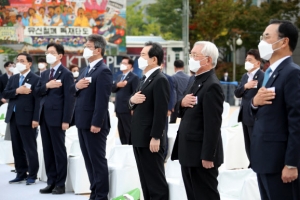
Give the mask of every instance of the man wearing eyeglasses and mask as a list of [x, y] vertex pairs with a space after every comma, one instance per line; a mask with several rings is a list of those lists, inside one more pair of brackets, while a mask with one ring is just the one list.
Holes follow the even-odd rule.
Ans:
[[255, 121], [252, 134], [250, 151], [251, 161], [251, 167], [257, 174], [258, 183], [262, 200], [291, 200], [300, 199], [299, 178], [298, 176], [300, 164], [300, 132], [299, 134], [300, 126], [300, 69], [298, 65], [294, 63], [291, 57], [296, 47], [298, 39], [298, 31], [295, 25], [289, 21], [283, 20], [271, 20], [269, 24], [264, 31], [262, 39], [258, 46], [260, 55], [262, 59], [269, 60], [270, 64], [269, 68], [265, 72], [262, 87], [249, 103], [249, 109]]
[[189, 88], [183, 99], [180, 101], [179, 114], [181, 120], [174, 146], [171, 158], [173, 160], [179, 160], [183, 179], [187, 195], [187, 199], [192, 200], [220, 200], [220, 196], [217, 188], [218, 184], [217, 178], [218, 176], [218, 168], [223, 162], [223, 151], [221, 133], [221, 128], [224, 97], [220, 82], [215, 74], [214, 68], [215, 68], [219, 54], [217, 47], [213, 43], [205, 41], [200, 41], [195, 43], [190, 55], [189, 66], [190, 70], [196, 73], [194, 82]]
[[47, 64], [50, 64], [50, 69], [48, 69], [41, 74], [41, 78], [36, 88], [36, 93], [41, 99], [39, 116], [40, 114], [40, 123], [44, 157], [46, 172], [48, 180], [47, 181], [48, 186], [40, 190], [40, 193], [45, 194], [49, 193], [56, 194], [61, 194], [65, 193], [65, 184], [67, 173], [67, 156], [65, 144], [65, 132], [69, 127], [72, 117], [75, 99], [74, 95], [75, 93], [74, 80], [71, 72], [61, 64], [61, 60], [64, 54], [64, 49], [62, 45], [54, 43], [47, 44], [46, 57]]
[[78, 129], [78, 135], [81, 149], [84, 159], [91, 186], [90, 200], [107, 200], [107, 197], [109, 190], [108, 169], [106, 155], [106, 142], [110, 129], [110, 123], [108, 107], [109, 97], [111, 93], [112, 83], [112, 74], [110, 70], [104, 62], [103, 57], [105, 52], [106, 40], [100, 35], [93, 34], [87, 37], [87, 41], [84, 48], [83, 57], [88, 60], [89, 64], [85, 71], [84, 70], [78, 78], [75, 86], [77, 91], [75, 96], [77, 96], [75, 110], [75, 124]]

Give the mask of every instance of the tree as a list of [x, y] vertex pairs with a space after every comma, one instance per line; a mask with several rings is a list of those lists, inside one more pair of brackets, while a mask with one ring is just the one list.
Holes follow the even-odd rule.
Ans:
[[157, 0], [156, 3], [155, 3], [148, 5], [147, 10], [148, 15], [153, 18], [158, 20], [157, 21], [160, 25], [160, 31], [164, 39], [168, 39], [179, 40], [182, 38], [182, 0]]

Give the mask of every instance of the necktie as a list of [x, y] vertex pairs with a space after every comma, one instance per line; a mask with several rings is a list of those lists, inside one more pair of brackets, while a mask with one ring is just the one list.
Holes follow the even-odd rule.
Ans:
[[122, 82], [125, 78], [125, 75], [122, 75], [121, 80]]
[[139, 90], [141, 90], [146, 78], [146, 76], [144, 75], [141, 80], [140, 83]]
[[270, 75], [272, 71], [270, 67], [265, 71], [264, 78], [262, 86], [265, 86], [269, 79]]
[[[21, 74], [19, 81], [19, 88], [21, 86], [24, 80], [24, 76], [22, 75]], [[14, 106], [14, 113], [16, 110], [16, 106]]]
[[54, 79], [54, 71], [56, 71], [52, 68], [50, 71], [49, 81]]
[[87, 69], [85, 76], [87, 76], [89, 72], [90, 68], [90, 64], [89, 66], [88, 64]]

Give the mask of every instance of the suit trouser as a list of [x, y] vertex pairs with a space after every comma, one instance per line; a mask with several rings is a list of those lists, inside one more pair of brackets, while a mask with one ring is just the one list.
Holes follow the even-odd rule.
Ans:
[[250, 162], [250, 154], [251, 138], [253, 130], [253, 126], [248, 126], [243, 123], [242, 124], [244, 136], [245, 148], [247, 156]]
[[13, 153], [15, 162], [15, 166], [17, 174], [17, 177], [22, 178], [26, 178], [27, 176], [27, 170], [29, 174], [27, 178], [35, 179], [37, 178], [37, 174], [39, 167], [36, 137], [37, 137], [36, 132], [36, 128], [34, 129], [33, 130], [32, 126], [18, 125], [16, 122], [15, 114], [13, 113], [11, 118], [10, 125], [12, 145]]
[[181, 165], [181, 167], [182, 175], [187, 195], [188, 199], [189, 200], [220, 200], [220, 196], [219, 193], [217, 189], [218, 183], [217, 176], [218, 178], [218, 168], [216, 167], [209, 169], [205, 169], [203, 166], [199, 167], [186, 167]]
[[78, 133], [81, 150], [84, 158], [86, 167], [90, 182], [91, 186], [90, 187], [91, 192], [90, 199], [101, 200], [107, 200], [107, 196], [109, 191], [109, 185], [108, 168], [106, 156], [106, 144], [107, 136], [110, 131], [106, 129], [102, 129], [98, 134], [93, 133], [88, 129], [78, 129]]
[[283, 183], [282, 179], [281, 178], [281, 171], [280, 173], [268, 174], [257, 174], [257, 178], [261, 197], [262, 200], [299, 200], [300, 198], [300, 187], [299, 178], [294, 181], [290, 183]]
[[48, 185], [63, 186], [65, 185], [67, 173], [67, 154], [65, 144], [65, 132], [61, 126], [50, 126], [45, 119], [44, 112], [42, 112], [40, 122], [42, 140], [44, 157], [46, 172], [48, 178], [47, 183]]
[[171, 113], [170, 119], [170, 123], [176, 123], [177, 118], [179, 109], [179, 105], [177, 102], [176, 105], [174, 107], [174, 112]]
[[168, 154], [168, 123], [169, 125], [168, 120], [168, 116], [166, 119], [165, 131], [164, 135], [165, 139], [164, 137], [165, 141], [165, 143], [164, 148], [165, 146], [164, 151], [164, 155], [163, 153], [164, 157], [165, 160]]
[[169, 192], [168, 185], [166, 181], [164, 166], [164, 159], [163, 154], [164, 150], [161, 146], [159, 152], [153, 154], [148, 147], [133, 147], [135, 157], [139, 174], [141, 185], [143, 191], [144, 199], [147, 200], [169, 200]]
[[130, 144], [131, 126], [130, 128], [131, 122], [131, 114], [129, 113], [116, 113], [116, 115], [118, 119], [118, 130], [121, 142], [123, 145], [126, 144]]

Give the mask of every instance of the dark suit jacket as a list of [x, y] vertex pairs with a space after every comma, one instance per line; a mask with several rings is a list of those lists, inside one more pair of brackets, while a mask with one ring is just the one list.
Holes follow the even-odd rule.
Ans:
[[176, 91], [175, 93], [174, 83], [172, 77], [164, 73], [163, 73], [166, 77], [169, 83], [170, 91], [170, 99], [168, 105], [168, 110], [171, 111], [172, 111], [174, 107], [176, 102], [175, 97], [175, 95]]
[[[3, 98], [3, 94], [2, 94], [7, 84], [8, 80], [8, 76], [6, 73], [0, 76], [0, 100]], [[0, 105], [4, 104], [0, 101]]]
[[174, 82], [174, 86], [176, 93], [176, 102], [180, 101], [184, 96], [184, 92], [188, 84], [189, 79], [190, 77], [182, 71], [179, 71], [172, 76]]
[[54, 75], [54, 79], [61, 80], [62, 86], [59, 88], [50, 89], [46, 89], [46, 85], [49, 81], [50, 69], [48, 69], [41, 74], [41, 78], [36, 88], [37, 95], [41, 97], [40, 105], [40, 109], [39, 116], [40, 116], [43, 109], [45, 115], [45, 119], [50, 126], [61, 126], [63, 122], [65, 123], [69, 123], [71, 122], [74, 105], [75, 99], [75, 95], [74, 97], [75, 92], [74, 79], [72, 73], [68, 69], [61, 65], [57, 70]]
[[[78, 129], [90, 129], [91, 125], [102, 128], [100, 130], [108, 130], [110, 127], [108, 104], [112, 86], [112, 74], [110, 70], [105, 63], [101, 59], [90, 71], [86, 77], [92, 77], [92, 81], [87, 88], [80, 90], [76, 91], [77, 100], [76, 98], [75, 115], [75, 123]], [[85, 77], [85, 73], [81, 73], [78, 79], [79, 80]]]
[[257, 88], [248, 89], [246, 90], [245, 91], [244, 86], [248, 81], [248, 76], [246, 72], [242, 77], [241, 81], [234, 93], [237, 98], [242, 98], [241, 106], [240, 107], [240, 111], [238, 117], [238, 122], [242, 122], [246, 125], [249, 126], [253, 126], [254, 122], [253, 118], [248, 114], [248, 110], [243, 108], [248, 106], [249, 103], [256, 94], [259, 89], [261, 88], [264, 77], [264, 72], [259, 69], [255, 74], [253, 78], [253, 80], [257, 80], [258, 82]]
[[22, 85], [26, 83], [30, 84], [32, 92], [29, 94], [20, 94], [16, 95], [16, 89], [19, 88], [19, 84], [20, 74], [13, 75], [9, 80], [7, 85], [4, 91], [3, 92], [3, 98], [8, 99], [9, 99], [9, 101], [5, 122], [9, 123], [14, 112], [14, 106], [15, 108], [15, 115], [17, 124], [30, 126], [32, 125], [32, 121], [39, 121], [39, 116], [40, 98], [35, 94], [34, 90], [40, 78], [38, 76], [31, 72], [29, 72], [25, 78]]
[[293, 166], [300, 167], [300, 147], [299, 143], [300, 139], [300, 70], [299, 66], [293, 63], [291, 56], [282, 62], [271, 75], [266, 85], [266, 88], [275, 87], [275, 91], [276, 95], [274, 100], [272, 100], [272, 104], [268, 105], [260, 106], [257, 110], [251, 109], [251, 102], [249, 102], [250, 113], [255, 119], [251, 141], [251, 165], [254, 171], [258, 173], [280, 173], [285, 165]]
[[229, 82], [231, 81], [229, 77], [228, 75], [227, 79], [226, 81], [224, 76], [223, 76], [220, 81]]
[[179, 159], [181, 165], [189, 167], [198, 167], [202, 166], [202, 160], [214, 161], [214, 166], [217, 167], [223, 163], [223, 151], [221, 133], [221, 129], [224, 95], [218, 79], [215, 74], [214, 70], [195, 77], [195, 81], [191, 88], [186, 93], [193, 93], [198, 98], [198, 104], [191, 108], [185, 108], [180, 106], [180, 114], [182, 118], [177, 135], [174, 146], [171, 158], [173, 160]]
[[146, 96], [146, 100], [142, 104], [138, 104], [133, 106], [129, 105], [130, 109], [134, 110], [132, 118], [131, 129], [131, 139], [133, 147], [149, 147], [150, 141], [152, 137], [156, 138], [160, 138], [160, 145], [164, 146], [163, 136], [168, 108], [170, 90], [168, 81], [159, 68], [148, 77], [146, 81], [143, 85], [140, 92]]
[[125, 78], [124, 81], [126, 80], [127, 82], [126, 86], [122, 88], [119, 88], [116, 86], [119, 81], [120, 83], [123, 74], [119, 75], [116, 82], [112, 85], [112, 92], [115, 93], [116, 93], [115, 106], [115, 112], [118, 113], [130, 113], [130, 109], [128, 107], [128, 102], [131, 96], [136, 90], [139, 84], [139, 77], [135, 74], [131, 72], [129, 72]]

